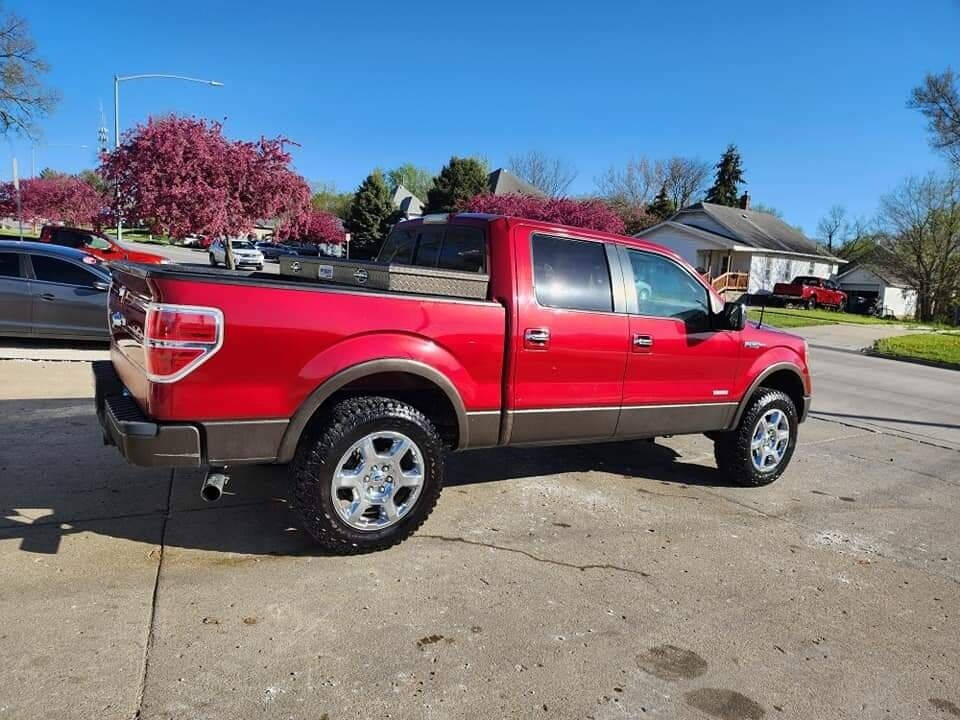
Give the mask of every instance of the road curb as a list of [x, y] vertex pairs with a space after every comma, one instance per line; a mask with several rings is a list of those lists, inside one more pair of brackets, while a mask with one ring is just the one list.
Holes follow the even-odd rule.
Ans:
[[862, 353], [870, 356], [875, 357], [902, 362], [949, 370], [960, 371], [960, 364], [951, 363], [894, 355], [876, 351], [871, 348], [865, 348]]

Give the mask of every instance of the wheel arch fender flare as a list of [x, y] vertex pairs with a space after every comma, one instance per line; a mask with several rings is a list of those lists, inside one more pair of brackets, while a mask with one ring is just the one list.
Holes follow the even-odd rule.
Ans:
[[465, 406], [458, 390], [451, 380], [437, 369], [418, 360], [408, 358], [388, 357], [371, 359], [354, 364], [334, 374], [317, 387], [300, 405], [291, 418], [279, 448], [277, 462], [284, 463], [292, 460], [301, 437], [307, 425], [316, 412], [334, 393], [351, 383], [366, 377], [385, 372], [410, 374], [423, 378], [438, 387], [450, 402], [456, 415], [459, 435], [459, 448], [468, 445], [468, 424]]
[[[731, 430], [738, 425], [748, 405], [758, 389], [762, 386], [764, 381], [776, 373], [785, 371], [794, 374], [802, 389], [806, 387], [802, 370], [796, 363], [788, 361], [780, 361], [767, 366], [754, 379], [742, 397], [729, 426]], [[803, 406], [795, 408], [802, 420]]]

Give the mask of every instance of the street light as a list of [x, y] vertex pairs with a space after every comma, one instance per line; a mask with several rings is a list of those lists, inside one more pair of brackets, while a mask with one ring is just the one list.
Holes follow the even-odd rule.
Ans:
[[[223, 87], [222, 82], [172, 74], [150, 73], [124, 76], [114, 75], [114, 103], [115, 125], [115, 148], [119, 148], [120, 144], [119, 115], [119, 83], [124, 81], [155, 78], [180, 80], [208, 85], [214, 87]], [[120, 210], [119, 186], [117, 192], [117, 240], [122, 242], [122, 222]]]

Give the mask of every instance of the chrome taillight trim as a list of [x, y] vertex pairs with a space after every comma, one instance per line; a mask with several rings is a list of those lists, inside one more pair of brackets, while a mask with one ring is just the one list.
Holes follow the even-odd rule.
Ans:
[[[224, 313], [217, 307], [183, 305], [151, 302], [147, 304], [144, 325], [144, 371], [147, 378], [152, 382], [168, 384], [179, 380], [191, 373], [216, 354], [223, 345], [224, 335]], [[216, 341], [211, 343], [192, 341], [176, 341], [151, 339], [148, 334], [151, 323], [151, 313], [163, 311], [201, 315], [214, 317], [216, 325]], [[147, 370], [149, 363], [149, 353], [151, 348], [166, 349], [199, 349], [205, 352], [172, 375], [158, 375]]]

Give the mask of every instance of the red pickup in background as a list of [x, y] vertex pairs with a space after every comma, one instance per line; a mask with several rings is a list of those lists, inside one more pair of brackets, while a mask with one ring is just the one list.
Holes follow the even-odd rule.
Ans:
[[789, 283], [776, 283], [771, 298], [779, 304], [797, 304], [812, 310], [819, 306], [827, 307], [841, 311], [845, 310], [847, 302], [847, 294], [838, 287], [833, 281], [811, 276], [798, 276]]

